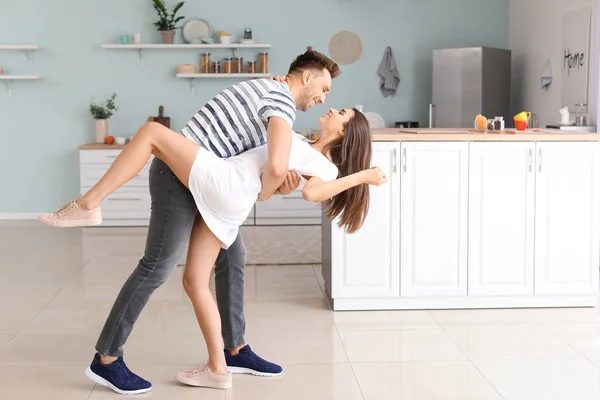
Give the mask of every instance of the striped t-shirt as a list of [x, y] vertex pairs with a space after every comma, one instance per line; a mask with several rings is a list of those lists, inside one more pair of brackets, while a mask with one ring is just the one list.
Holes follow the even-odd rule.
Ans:
[[270, 79], [256, 79], [235, 84], [217, 95], [195, 114], [182, 130], [183, 134], [189, 139], [194, 141], [221, 158], [227, 158], [238, 154], [266, 143], [268, 121], [269, 117], [279, 117], [290, 123], [290, 135], [295, 120], [296, 110], [295, 101], [286, 83], [280, 83]]

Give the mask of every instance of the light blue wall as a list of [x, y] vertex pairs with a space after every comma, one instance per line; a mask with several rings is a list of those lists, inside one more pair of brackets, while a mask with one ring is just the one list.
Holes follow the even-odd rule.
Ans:
[[[77, 194], [79, 185], [78, 145], [94, 141], [94, 122], [88, 110], [91, 97], [103, 101], [113, 92], [117, 92], [118, 111], [109, 122], [111, 134], [129, 136], [163, 105], [174, 129], [179, 130], [193, 113], [230, 81], [224, 80], [198, 81], [195, 98], [191, 95], [187, 81], [174, 78], [175, 66], [185, 63], [198, 63], [200, 50], [146, 51], [145, 68], [140, 69], [136, 51], [102, 50], [99, 44], [116, 42], [120, 33], [141, 33], [143, 42], [160, 42], [160, 37], [152, 25], [156, 18], [150, 0], [18, 0], [0, 0], [0, 44], [39, 44], [43, 50], [33, 53], [33, 68], [29, 68], [24, 53], [0, 51], [0, 64], [10, 73], [34, 73], [44, 77], [41, 81], [16, 82], [13, 86], [13, 96], [9, 98], [4, 85], [0, 81], [0, 213], [33, 213], [53, 210]], [[426, 124], [431, 90], [431, 53], [434, 48], [482, 45], [508, 47], [508, 0], [304, 0], [300, 2], [267, 0], [230, 0], [226, 1], [189, 1], [182, 9], [183, 16], [205, 18], [216, 31], [222, 29], [239, 36], [245, 27], [252, 27], [255, 39], [274, 45], [269, 51], [270, 72], [284, 74], [292, 59], [309, 45], [327, 53], [330, 36], [341, 30], [352, 30], [362, 38], [363, 54], [359, 62], [344, 66], [342, 76], [335, 80], [327, 103], [298, 116], [296, 130], [309, 130], [328, 107], [342, 107], [363, 104], [365, 111], [376, 111], [384, 117], [388, 126], [399, 120], [416, 120]], [[384, 50], [387, 45], [392, 47], [402, 81], [396, 97], [385, 99], [379, 92], [376, 72]], [[182, 41], [178, 31], [176, 42]], [[246, 52], [246, 59], [254, 53]]]

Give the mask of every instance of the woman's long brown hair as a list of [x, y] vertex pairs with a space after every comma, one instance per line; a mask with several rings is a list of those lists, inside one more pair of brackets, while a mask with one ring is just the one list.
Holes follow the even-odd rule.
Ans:
[[[325, 149], [325, 154], [329, 153], [333, 162], [339, 168], [339, 178], [370, 168], [372, 153], [371, 134], [368, 121], [364, 114], [353, 108], [354, 115], [344, 126], [344, 136], [328, 144]], [[361, 184], [340, 193], [332, 198], [323, 202], [326, 214], [331, 221], [340, 216], [339, 228], [345, 226], [348, 233], [356, 232], [363, 224], [368, 212], [370, 200], [368, 184]]]

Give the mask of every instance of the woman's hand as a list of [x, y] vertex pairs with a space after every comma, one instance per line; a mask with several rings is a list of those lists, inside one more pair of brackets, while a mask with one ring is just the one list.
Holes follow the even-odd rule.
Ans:
[[372, 168], [361, 171], [363, 183], [378, 186], [387, 182], [387, 177], [382, 169], [378, 167], [372, 167]]
[[271, 79], [281, 83], [284, 82], [285, 82], [286, 77], [284, 76], [272, 76]]

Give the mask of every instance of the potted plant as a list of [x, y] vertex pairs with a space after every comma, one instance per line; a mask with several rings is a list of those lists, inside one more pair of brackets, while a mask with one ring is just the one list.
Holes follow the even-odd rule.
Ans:
[[178, 3], [177, 2], [170, 15], [167, 9], [164, 0], [152, 0], [154, 8], [158, 14], [160, 20], [154, 23], [154, 24], [161, 33], [164, 44], [173, 44], [175, 35], [175, 29], [177, 29], [177, 23], [185, 17], [183, 16], [176, 17], [177, 13], [185, 3], [182, 1]]
[[118, 108], [115, 105], [116, 92], [107, 100], [105, 107], [101, 106], [97, 104], [92, 101], [90, 108], [90, 112], [93, 117], [96, 121], [96, 143], [105, 143], [106, 139], [108, 136], [108, 120]]

